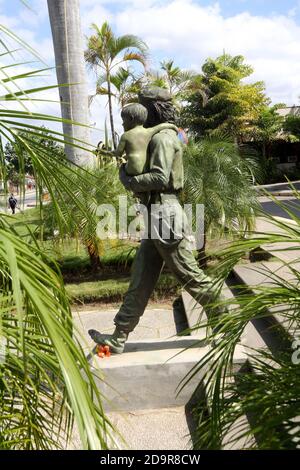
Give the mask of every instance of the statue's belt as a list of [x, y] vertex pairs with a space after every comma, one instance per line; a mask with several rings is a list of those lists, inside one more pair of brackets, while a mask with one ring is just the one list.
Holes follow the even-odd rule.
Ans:
[[162, 203], [167, 200], [173, 199], [177, 199], [180, 194], [181, 190], [181, 189], [177, 190], [173, 190], [160, 192], [152, 191], [151, 193], [150, 200], [149, 202], [153, 204], [154, 203]]

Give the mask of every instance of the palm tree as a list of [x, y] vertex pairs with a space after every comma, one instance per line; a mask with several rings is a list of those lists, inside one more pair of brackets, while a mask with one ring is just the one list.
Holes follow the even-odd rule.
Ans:
[[161, 70], [157, 71], [147, 71], [143, 78], [139, 80], [151, 85], [156, 86], [167, 89], [168, 89], [174, 100], [178, 106], [184, 97], [186, 91], [190, 88], [196, 74], [192, 71], [179, 69], [181, 68], [174, 65], [174, 60], [165, 60], [160, 63]]
[[[74, 419], [77, 424], [83, 448], [88, 449], [107, 448], [107, 439], [112, 429], [103, 412], [102, 398], [74, 328], [70, 306], [61, 275], [53, 260], [47, 257], [29, 227], [26, 235], [18, 233], [18, 224], [10, 217], [0, 212], [0, 449], [46, 449], [64, 447], [72, 434]], [[9, 70], [13, 70], [9, 77], [7, 65], [1, 68], [0, 84], [2, 93], [0, 98], [3, 105], [0, 109], [0, 173], [6, 179], [4, 155], [2, 143], [3, 139], [15, 144], [16, 151], [25, 149], [29, 156], [38, 184], [38, 191], [46, 188], [51, 195], [58, 224], [64, 225], [64, 212], [67, 208], [64, 203], [66, 193], [71, 201], [84, 216], [88, 216], [86, 209], [80, 202], [81, 186], [73, 188], [71, 176], [75, 169], [67, 160], [57, 156], [49, 147], [36, 140], [35, 135], [64, 144], [64, 135], [36, 124], [41, 121], [43, 125], [53, 122], [62, 123], [69, 121], [56, 117], [32, 112], [28, 108], [34, 89], [24, 90], [18, 84], [18, 93], [14, 85], [24, 79], [38, 77], [37, 70], [22, 75], [13, 71], [17, 64], [13, 61]], [[84, 177], [85, 170], [82, 170], [82, 186], [88, 184]], [[11, 52], [5, 47], [2, 55], [10, 56]], [[22, 110], [14, 109], [13, 102]], [[6, 32], [5, 28], [0, 25], [0, 31]], [[54, 87], [48, 86], [41, 89], [46, 90]], [[39, 197], [41, 212], [43, 206]], [[10, 37], [16, 37], [10, 32]]]
[[176, 99], [182, 98], [183, 93], [189, 88], [191, 81], [195, 76], [194, 72], [187, 70], [183, 70], [179, 67], [174, 65], [174, 61], [172, 60], [161, 61], [161, 68], [165, 73], [164, 75], [166, 83], [167, 83], [170, 94]]
[[255, 124], [254, 137], [256, 141], [262, 143], [263, 158], [265, 163], [269, 156], [270, 144], [276, 140], [280, 138], [287, 140], [287, 136], [284, 135], [282, 131], [283, 130], [284, 118], [278, 114], [277, 110], [285, 106], [284, 104], [280, 104], [270, 107], [265, 107], [261, 112]]
[[[80, 20], [80, 15], [79, 0], [48, 0], [48, 8], [54, 47], [57, 79], [59, 86], [62, 118], [71, 122], [63, 121], [63, 126], [64, 134], [69, 138], [89, 143], [90, 141], [88, 99], [88, 95], [84, 62], [83, 47]], [[65, 145], [65, 151], [68, 159], [80, 166], [93, 166], [94, 160], [91, 153], [73, 146]], [[84, 126], [76, 126], [70, 121], [84, 124]]]
[[104, 22], [100, 29], [96, 24], [91, 25], [96, 32], [88, 38], [87, 50], [85, 52], [85, 60], [95, 71], [97, 75], [97, 86], [102, 86], [105, 82], [107, 85], [107, 89], [109, 112], [112, 137], [114, 147], [116, 150], [117, 143], [114, 126], [112, 103], [112, 98], [113, 94], [112, 87], [112, 78], [115, 68], [132, 61], [140, 62], [145, 68], [147, 56], [147, 47], [145, 43], [135, 35], [125, 35], [116, 37], [108, 23]]
[[[118, 167], [110, 161], [100, 168], [96, 168], [85, 175], [82, 169], [77, 169], [75, 173], [71, 174], [68, 168], [63, 170], [64, 176], [68, 179], [69, 185], [71, 191], [77, 193], [77, 199], [76, 204], [69, 194], [65, 195], [63, 206], [61, 204], [61, 209], [63, 216], [63, 225], [59, 225], [55, 216], [55, 207], [52, 201], [44, 208], [44, 221], [46, 229], [51, 233], [58, 229], [56, 240], [60, 239], [63, 240], [67, 237], [71, 237], [80, 240], [86, 248], [90, 259], [91, 268], [94, 272], [102, 267], [101, 256], [106, 245], [104, 241], [97, 236], [97, 225], [99, 221], [97, 210], [100, 204], [112, 204], [118, 208], [118, 197], [125, 191], [118, 178]], [[85, 213], [83, 216], [83, 208], [85, 208]], [[86, 184], [88, 179], [90, 184]], [[82, 181], [86, 182], [82, 186]]]
[[[236, 296], [226, 302], [231, 311], [214, 320], [215, 333], [211, 334], [211, 340], [216, 339], [215, 347], [211, 349], [192, 371], [193, 374], [210, 363], [208, 370], [203, 379], [206, 390], [206, 402], [208, 413], [203, 412], [203, 403], [199, 402], [194, 411], [198, 421], [195, 443], [196, 448], [220, 448], [226, 437], [230, 436], [229, 445], [235, 445], [243, 441], [248, 448], [275, 450], [299, 448], [300, 431], [299, 426], [300, 403], [299, 399], [300, 389], [299, 363], [300, 295], [299, 283], [300, 275], [293, 252], [300, 242], [300, 219], [297, 209], [300, 198], [300, 194], [293, 188], [297, 203], [282, 203], [274, 198], [273, 200], [292, 220], [277, 218], [267, 214], [262, 214], [266, 221], [274, 227], [274, 233], [249, 233], [247, 238], [242, 237], [217, 253], [220, 261], [212, 270], [217, 282], [226, 278], [234, 266], [253, 250], [257, 249], [262, 245], [276, 244], [276, 251], [284, 251], [290, 261], [283, 262], [284, 270], [280, 272], [277, 265], [275, 269], [262, 265], [252, 267], [254, 272], [260, 272], [266, 280], [262, 285], [250, 286], [235, 286]], [[270, 338], [266, 343], [270, 348], [255, 349], [247, 348], [247, 362], [239, 373], [233, 373], [233, 353], [244, 332], [250, 322], [263, 322], [264, 333], [276, 335], [277, 341], [271, 346]], [[270, 323], [270, 316], [275, 312], [280, 315], [280, 324]], [[249, 422], [245, 425], [245, 414]]]
[[[141, 80], [135, 77], [134, 73], [128, 68], [120, 67], [111, 77], [111, 85], [114, 87], [111, 90], [111, 95], [117, 100], [118, 104], [121, 108], [128, 103], [137, 101], [139, 92], [141, 88]], [[105, 85], [106, 81], [106, 77], [99, 77], [97, 81], [96, 87], [96, 91], [95, 95], [90, 96], [90, 103], [97, 95], [109, 96], [108, 89]]]
[[221, 136], [206, 138], [197, 143], [191, 140], [184, 150], [185, 180], [183, 198], [185, 203], [204, 205], [204, 244], [198, 253], [200, 262], [204, 267], [206, 258], [205, 251], [206, 238], [208, 234], [218, 235], [222, 235], [225, 231], [232, 234], [252, 229], [255, 221], [255, 210], [258, 205], [256, 192], [253, 187], [253, 172], [257, 173], [258, 168], [256, 162], [253, 158], [242, 158], [231, 139]]

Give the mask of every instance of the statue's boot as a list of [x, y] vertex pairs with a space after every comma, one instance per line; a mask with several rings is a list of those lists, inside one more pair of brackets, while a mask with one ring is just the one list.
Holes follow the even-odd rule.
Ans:
[[128, 333], [123, 331], [118, 328], [116, 328], [112, 335], [102, 334], [96, 330], [92, 329], [88, 330], [88, 332], [92, 339], [98, 344], [103, 346], [106, 345], [110, 347], [110, 352], [115, 354], [119, 354], [123, 353], [126, 341], [128, 337]]

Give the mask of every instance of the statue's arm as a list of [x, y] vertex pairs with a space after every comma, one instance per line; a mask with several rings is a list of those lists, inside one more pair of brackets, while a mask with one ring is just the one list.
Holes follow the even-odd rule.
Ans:
[[150, 144], [151, 157], [150, 158], [150, 171], [146, 173], [132, 177], [130, 181], [130, 188], [133, 192], [162, 191], [168, 188], [174, 155], [174, 148], [171, 139], [165, 134], [163, 135], [158, 135], [154, 136]]
[[164, 130], [169, 130], [171, 129], [177, 132], [178, 132], [179, 129], [178, 128], [175, 124], [169, 123], [163, 123], [150, 128], [148, 128], [147, 131], [151, 136], [151, 137], [160, 132]]
[[124, 135], [125, 134], [123, 134], [120, 139], [118, 146], [114, 153], [116, 156], [120, 157], [124, 154], [126, 147], [126, 139]]

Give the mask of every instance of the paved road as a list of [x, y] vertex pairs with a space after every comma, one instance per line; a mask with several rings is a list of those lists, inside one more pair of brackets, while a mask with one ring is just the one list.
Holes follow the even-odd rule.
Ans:
[[[33, 191], [27, 191], [25, 195], [25, 200], [21, 200], [20, 196], [16, 194], [15, 195], [16, 198], [18, 202], [17, 209], [16, 213], [17, 212], [18, 214], [18, 209], [25, 210], [35, 206], [36, 202], [36, 194], [35, 190], [31, 190]], [[6, 198], [5, 199], [3, 195], [0, 195], [0, 212], [4, 212], [11, 213], [11, 210], [8, 208]]]
[[[271, 199], [264, 196], [259, 198], [260, 203], [263, 210], [268, 213], [274, 216], [278, 216], [288, 218], [290, 218], [289, 214], [279, 205], [278, 205]], [[289, 208], [291, 210], [300, 217], [300, 201], [294, 197], [290, 196], [286, 196], [284, 197], [277, 197], [278, 202], [281, 204], [287, 205]]]
[[[271, 192], [276, 191], [283, 191], [290, 190], [292, 189], [289, 183], [275, 183], [277, 184], [265, 185], [261, 185], [256, 187], [259, 188], [263, 188], [268, 191]], [[300, 181], [293, 181], [295, 182], [291, 182], [294, 188], [295, 188], [298, 190], [300, 190]]]
[[[279, 216], [283, 217], [290, 218], [286, 211], [278, 205], [271, 199], [265, 196], [261, 196], [259, 199], [262, 208], [265, 212], [269, 213], [274, 216]], [[35, 190], [31, 191], [27, 191], [25, 196], [25, 200], [20, 205], [20, 198], [17, 194], [16, 196], [18, 200], [18, 206], [21, 210], [25, 210], [35, 206], [36, 200], [36, 195]], [[282, 204], [288, 204], [290, 209], [292, 209], [300, 218], [300, 200], [299, 200], [292, 196], [285, 196], [283, 197], [277, 197], [277, 200]], [[2, 196], [0, 196], [0, 211], [4, 212], [5, 202]], [[300, 188], [300, 181], [299, 183], [299, 190]], [[8, 213], [11, 211], [7, 209]]]

